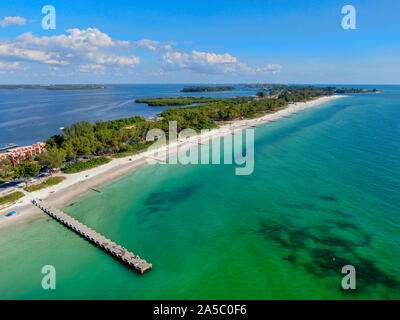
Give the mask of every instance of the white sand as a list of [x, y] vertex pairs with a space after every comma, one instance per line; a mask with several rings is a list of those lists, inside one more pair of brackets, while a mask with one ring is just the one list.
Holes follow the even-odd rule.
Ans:
[[[129, 156], [124, 158], [114, 159], [107, 164], [79, 173], [65, 175], [66, 179], [57, 185], [30, 193], [25, 192], [27, 195], [20, 199], [16, 204], [5, 209], [0, 210], [0, 228], [18, 222], [22, 222], [35, 217], [41, 214], [40, 210], [31, 204], [31, 200], [36, 198], [45, 199], [50, 205], [61, 208], [72, 202], [79, 197], [97, 187], [107, 184], [120, 178], [140, 167], [154, 161], [153, 159], [147, 157], [160, 158], [159, 156], [154, 156], [154, 151], [146, 151], [133, 156]], [[300, 111], [306, 109], [316, 106], [334, 99], [337, 99], [346, 96], [340, 95], [322, 97], [311, 101], [291, 104], [287, 107], [277, 112], [253, 119], [233, 121], [210, 131], [202, 135], [193, 136], [184, 141], [180, 140], [169, 145], [169, 148], [174, 148], [199, 142], [201, 138], [216, 138], [231, 134], [232, 130], [241, 130], [246, 128], [278, 119]], [[9, 217], [4, 216], [7, 212], [14, 211], [18, 213]], [[160, 147], [157, 152], [166, 151], [168, 147]]]

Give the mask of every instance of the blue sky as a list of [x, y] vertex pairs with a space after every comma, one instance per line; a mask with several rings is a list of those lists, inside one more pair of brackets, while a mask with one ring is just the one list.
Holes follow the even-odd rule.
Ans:
[[[20, 1], [0, 1], [0, 83], [228, 83], [247, 82], [312, 83], [400, 83], [400, 1], [331, 0], [305, 1], [298, 0], [262, 1], [137, 1], [133, 0], [93, 1]], [[356, 10], [356, 30], [343, 30], [341, 22], [344, 16], [341, 12], [343, 5], [353, 5]], [[43, 30], [41, 23], [44, 16], [41, 12], [43, 5], [52, 5], [56, 10], [56, 29]]]

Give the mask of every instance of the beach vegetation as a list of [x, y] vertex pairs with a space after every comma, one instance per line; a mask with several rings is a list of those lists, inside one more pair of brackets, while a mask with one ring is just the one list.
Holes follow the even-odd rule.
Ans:
[[153, 141], [149, 141], [138, 143], [127, 144], [121, 147], [118, 153], [113, 154], [112, 157], [115, 158], [122, 158], [128, 156], [133, 155], [145, 150], [151, 145], [155, 142], [155, 140]]
[[107, 163], [111, 161], [111, 159], [107, 157], [102, 156], [102, 157], [93, 158], [87, 161], [80, 161], [72, 163], [66, 165], [64, 169], [64, 172], [69, 174], [83, 171], [94, 168]]
[[256, 96], [259, 98], [264, 98], [268, 97], [268, 93], [265, 91], [260, 91], [256, 93]]
[[29, 186], [25, 188], [23, 189], [28, 192], [32, 192], [48, 187], [58, 184], [67, 178], [63, 176], [57, 176], [55, 177], [51, 177], [49, 178], [45, 181], [41, 183]]
[[33, 177], [39, 174], [41, 167], [41, 166], [33, 162], [26, 160], [18, 164], [14, 169], [14, 178], [23, 178], [27, 179], [28, 178]]
[[11, 193], [7, 195], [0, 197], [0, 206], [2, 205], [9, 204], [7, 203], [11, 204], [15, 202], [19, 199], [23, 197], [25, 193], [18, 191], [15, 192]]
[[62, 149], [58, 149], [54, 147], [47, 149], [49, 150], [43, 153], [38, 156], [39, 163], [49, 169], [53, 169], [62, 167], [66, 159], [66, 154], [67, 154], [66, 150]]
[[1, 184], [8, 181], [13, 177], [14, 173], [14, 168], [12, 165], [11, 159], [7, 157], [1, 160], [0, 161], [0, 184]]

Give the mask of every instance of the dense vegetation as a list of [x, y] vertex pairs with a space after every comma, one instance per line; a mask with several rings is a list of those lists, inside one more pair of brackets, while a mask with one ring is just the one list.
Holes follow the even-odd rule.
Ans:
[[161, 98], [154, 98], [136, 99], [135, 102], [140, 103], [145, 103], [152, 107], [155, 106], [185, 106], [193, 104], [205, 103], [210, 102], [224, 101], [227, 99], [218, 98], [196, 97], [165, 97]]
[[306, 91], [310, 91], [319, 90], [323, 92], [328, 95], [337, 94], [348, 94], [361, 93], [380, 92], [376, 89], [370, 90], [366, 89], [354, 88], [338, 88], [333, 86], [327, 87], [306, 86], [298, 85], [271, 84], [248, 84], [244, 86], [247, 88], [256, 88], [263, 89], [269, 91], [270, 95], [277, 94], [283, 91], [291, 92]]
[[69, 174], [74, 173], [80, 172], [86, 170], [97, 167], [101, 165], [105, 164], [111, 161], [111, 159], [106, 157], [96, 157], [98, 158], [93, 158], [85, 162], [81, 161], [72, 163], [66, 165], [64, 169], [64, 172]]
[[55, 177], [51, 177], [45, 181], [39, 184], [29, 186], [29, 187], [24, 188], [25, 191], [32, 192], [45, 188], [51, 186], [55, 185], [61, 182], [66, 179], [66, 178], [62, 176], [59, 176]]
[[154, 140], [152, 141], [147, 141], [143, 143], [135, 143], [123, 145], [118, 152], [113, 155], [114, 158], [120, 158], [136, 154], [140, 152], [141, 151], [146, 150], [149, 146], [155, 142]]
[[184, 87], [181, 91], [182, 92], [209, 92], [226, 91], [230, 91], [235, 90], [235, 87], [231, 86], [192, 86], [188, 87]]
[[0, 205], [3, 205], [8, 203], [12, 204], [13, 203], [24, 196], [24, 193], [20, 192], [21, 191], [17, 191], [15, 192], [14, 192], [5, 196], [0, 197]]
[[35, 163], [25, 160], [13, 168], [14, 172], [14, 178], [27, 178], [32, 177], [38, 175], [40, 170], [41, 166]]
[[14, 173], [14, 169], [12, 166], [12, 164], [10, 158], [6, 158], [1, 160], [0, 161], [0, 184], [1, 184], [8, 181], [13, 177]]
[[94, 124], [86, 121], [79, 122], [64, 128], [62, 135], [56, 135], [51, 137], [45, 141], [47, 146], [51, 150], [60, 150], [65, 153], [64, 158], [73, 159], [79, 156], [89, 155], [94, 153], [107, 152], [115, 152], [119, 151], [122, 145], [128, 143], [136, 142], [140, 141], [149, 124], [142, 117], [133, 117], [109, 121], [100, 121]]
[[375, 88], [371, 90], [366, 89], [352, 88], [336, 88], [335, 91], [335, 93], [339, 94], [343, 94], [360, 93], [383, 92], [380, 90], [378, 90]]

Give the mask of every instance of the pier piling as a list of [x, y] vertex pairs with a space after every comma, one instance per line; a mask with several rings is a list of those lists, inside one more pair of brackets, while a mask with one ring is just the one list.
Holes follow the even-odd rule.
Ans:
[[115, 258], [126, 264], [138, 272], [142, 274], [152, 268], [152, 264], [128, 251], [123, 247], [113, 242], [80, 222], [57, 209], [49, 206], [43, 201], [35, 199], [31, 202], [47, 214], [53, 218], [66, 226], [97, 246], [110, 254]]

